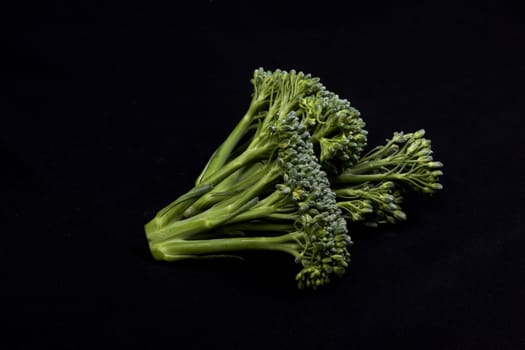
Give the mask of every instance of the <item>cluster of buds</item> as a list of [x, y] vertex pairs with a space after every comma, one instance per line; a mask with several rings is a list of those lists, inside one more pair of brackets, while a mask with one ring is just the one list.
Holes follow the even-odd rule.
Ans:
[[440, 169], [444, 165], [440, 162], [434, 161], [432, 155], [431, 140], [424, 138], [425, 130], [422, 129], [416, 132], [405, 134], [401, 132], [395, 133], [390, 141], [389, 139], [385, 149], [388, 155], [382, 162], [386, 163], [382, 166], [391, 174], [393, 179], [403, 182], [411, 187], [415, 190], [428, 194], [430, 194], [443, 187], [439, 182], [439, 177], [443, 174]]
[[321, 90], [316, 95], [303, 98], [300, 103], [303, 114], [303, 123], [310, 128], [312, 136], [312, 142], [319, 148], [319, 158], [323, 167], [331, 173], [338, 173], [340, 168], [348, 167], [354, 164], [359, 158], [367, 142], [367, 132], [364, 128], [365, 124], [360, 116], [360, 112], [352, 106], [348, 100], [342, 99], [336, 94], [325, 90]]
[[402, 221], [406, 219], [406, 215], [402, 210], [400, 206], [403, 198], [399, 189], [396, 189], [394, 183], [390, 181], [386, 181], [378, 183], [364, 183], [353, 187], [343, 188], [334, 191], [338, 198], [337, 205], [344, 210], [346, 218], [355, 222], [360, 221], [369, 226], [375, 227], [379, 224], [388, 223], [392, 224], [398, 221]]
[[342, 213], [336, 203], [336, 195], [331, 189], [327, 175], [322, 169], [314, 150], [310, 134], [294, 112], [290, 112], [286, 118], [281, 118], [277, 127], [277, 134], [280, 139], [281, 146], [278, 153], [278, 161], [283, 169], [283, 182], [277, 185], [277, 189], [283, 194], [289, 195], [296, 202], [299, 209], [299, 215], [295, 223], [296, 229], [304, 233], [296, 242], [301, 248], [301, 253], [295, 260], [304, 266], [296, 277], [300, 288], [309, 287], [316, 288], [329, 282], [331, 274], [342, 275], [348, 265], [350, 256], [347, 247], [351, 242]]
[[442, 169], [443, 163], [433, 160], [430, 140], [424, 138], [425, 130], [420, 130], [413, 133], [394, 133], [393, 137], [387, 141], [385, 145], [377, 147], [361, 158], [353, 167], [345, 169], [343, 173], [335, 179], [340, 183], [356, 183], [368, 181], [393, 181], [397, 183], [403, 183], [418, 191], [429, 194], [443, 187], [439, 182], [439, 178], [442, 174], [441, 167]]
[[424, 138], [425, 130], [420, 130], [413, 133], [396, 132], [391, 139], [387, 139], [386, 144], [375, 148], [359, 159], [355, 165], [346, 169], [334, 179], [334, 190], [337, 195], [338, 206], [344, 210], [346, 218], [352, 221], [361, 221], [373, 226], [384, 223], [393, 223], [407, 219], [400, 207], [402, 200], [401, 192], [409, 188], [429, 195], [442, 188], [438, 178], [443, 174], [440, 169], [444, 164], [433, 159], [430, 140]]

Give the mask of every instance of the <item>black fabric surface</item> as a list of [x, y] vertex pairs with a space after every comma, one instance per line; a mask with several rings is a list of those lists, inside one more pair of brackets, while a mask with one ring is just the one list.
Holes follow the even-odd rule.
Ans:
[[[522, 210], [525, 198], [523, 165], [523, 93], [525, 33], [519, 13], [511, 8], [441, 2], [406, 5], [362, 5], [251, 3], [232, 4], [216, 0], [183, 5], [159, 6], [143, 2], [118, 4], [40, 4], [5, 12], [11, 23], [4, 32], [1, 99], [0, 153], [2, 157], [2, 294], [5, 349], [69, 349], [103, 347], [154, 349], [252, 348], [355, 349], [402, 348], [433, 349], [525, 349], [525, 266]], [[299, 268], [288, 255], [266, 252], [245, 254], [246, 259], [160, 263], [152, 259], [142, 227], [157, 211], [190, 188], [210, 155], [239, 120], [250, 102], [252, 70], [262, 66], [267, 69], [297, 69], [318, 76], [329, 89], [350, 100], [366, 120], [370, 146], [381, 143], [395, 131], [411, 132], [425, 127], [438, 160], [444, 162], [443, 190], [432, 197], [409, 196], [404, 206], [408, 221], [372, 230], [352, 225], [351, 267], [346, 276], [317, 291], [297, 291], [294, 277]]]

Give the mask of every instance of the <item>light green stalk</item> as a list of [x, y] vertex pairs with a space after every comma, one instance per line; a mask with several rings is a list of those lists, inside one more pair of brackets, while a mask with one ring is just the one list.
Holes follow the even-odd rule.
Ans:
[[251, 250], [270, 250], [286, 252], [292, 255], [296, 258], [300, 256], [301, 246], [298, 241], [304, 234], [296, 232], [292, 232], [284, 235], [269, 237], [243, 237], [223, 238], [199, 240], [192, 240], [174, 239], [151, 244], [150, 249], [155, 259], [160, 260], [174, 261], [179, 260], [203, 257], [204, 256], [223, 255], [224, 253]]

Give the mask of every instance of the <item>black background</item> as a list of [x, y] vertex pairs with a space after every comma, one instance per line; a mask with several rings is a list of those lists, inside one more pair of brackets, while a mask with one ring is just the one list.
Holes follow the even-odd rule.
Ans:
[[[420, 2], [408, 5], [304, 3], [245, 2], [233, 4], [217, 0], [167, 6], [145, 2], [33, 5], [5, 11], [2, 75], [0, 145], [2, 160], [2, 315], [8, 326], [2, 330], [9, 349], [102, 347], [110, 344], [122, 348], [306, 348], [310, 349], [409, 347], [427, 349], [525, 349], [525, 266], [522, 210], [525, 198], [523, 170], [523, 86], [525, 33], [521, 25], [522, 17], [515, 9], [485, 5], [468, 6], [457, 2]], [[289, 257], [270, 253], [247, 253], [245, 261], [228, 260], [170, 263], [155, 262], [149, 254], [142, 227], [156, 211], [189, 188], [210, 155], [246, 110], [251, 92], [249, 80], [255, 67], [297, 69], [319, 76], [328, 88], [349, 99], [365, 118], [371, 146], [384, 141], [393, 131], [426, 129], [437, 158], [445, 163], [444, 190], [429, 199], [411, 195], [404, 206], [409, 221], [375, 230], [350, 227], [354, 241], [351, 270], [343, 278], [316, 292], [297, 290], [294, 279], [297, 267]]]

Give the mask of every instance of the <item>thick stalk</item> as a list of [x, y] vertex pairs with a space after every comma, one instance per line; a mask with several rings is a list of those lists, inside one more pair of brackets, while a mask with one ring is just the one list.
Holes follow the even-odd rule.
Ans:
[[203, 184], [195, 187], [159, 211], [153, 219], [145, 225], [146, 232], [150, 231], [150, 232], [158, 230], [171, 220], [177, 217], [182, 217], [183, 212], [195, 201], [203, 195], [211, 190], [214, 186]]
[[[212, 190], [213, 187], [242, 167], [252, 162], [259, 160], [267, 151], [265, 148], [255, 148], [243, 153], [233, 160], [229, 162], [220, 170], [207, 179], [207, 183], [198, 185], [169, 205], [164, 208], [145, 226], [146, 232], [152, 232], [163, 228], [174, 219], [179, 219], [185, 216], [182, 214], [195, 202], [206, 193]], [[188, 217], [194, 214], [189, 213]]]
[[245, 191], [241, 192], [201, 213], [186, 219], [170, 222], [162, 227], [150, 227], [146, 224], [146, 232], [147, 238], [151, 241], [160, 241], [173, 238], [186, 239], [197, 233], [210, 230], [218, 226], [229, 222], [238, 215], [249, 211], [258, 201], [257, 197], [264, 189], [267, 185], [275, 180], [280, 172], [279, 166], [274, 166], [261, 178], [252, 186]]
[[216, 225], [216, 221], [205, 215], [197, 215], [187, 219], [174, 221], [160, 228], [156, 226], [148, 224], [145, 227], [146, 237], [151, 242], [157, 242], [172, 238], [184, 239], [188, 238], [197, 233], [207, 231], [211, 229]]
[[215, 255], [223, 253], [251, 250], [267, 250], [282, 251], [290, 254], [295, 257], [299, 257], [299, 245], [297, 241], [303, 235], [297, 232], [293, 232], [282, 236], [268, 237], [243, 237], [225, 238], [202, 240], [184, 240], [176, 239], [154, 243], [150, 243], [150, 249], [153, 256], [156, 260], [161, 260], [172, 261], [202, 257], [208, 255]]

